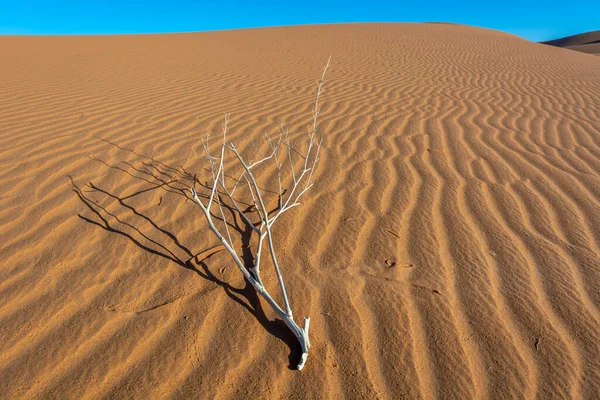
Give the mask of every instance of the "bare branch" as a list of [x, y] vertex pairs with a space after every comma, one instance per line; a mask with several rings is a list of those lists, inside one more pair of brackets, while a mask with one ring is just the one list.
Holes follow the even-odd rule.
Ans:
[[274, 251], [268, 216], [268, 211], [265, 206], [264, 202], [257, 183], [250, 169], [244, 161], [240, 154], [232, 146], [232, 150], [245, 170], [250, 184], [251, 182], [251, 190], [254, 189], [262, 215], [261, 218], [264, 223], [266, 231], [270, 254], [272, 259], [280, 287], [284, 303], [286, 314], [291, 318], [292, 313], [286, 291], [285, 286]]
[[247, 225], [251, 227], [255, 232], [260, 233], [260, 232], [250, 220], [246, 215], [239, 207], [236, 200], [234, 199], [233, 195], [229, 192], [224, 183], [224, 181], [223, 180], [220, 184], [223, 190], [227, 196], [230, 200], [233, 206], [244, 221]]
[[[320, 112], [319, 103], [324, 77], [330, 65], [330, 57], [318, 82], [314, 105], [312, 109], [312, 123], [310, 127], [305, 152], [293, 146], [289, 137], [289, 131], [281, 125], [278, 129], [280, 137], [273, 139], [265, 131], [265, 140], [269, 147], [268, 152], [262, 152], [254, 142], [250, 142], [259, 159], [248, 163], [232, 143], [227, 143], [227, 134], [229, 115], [225, 114], [222, 129], [222, 140], [218, 157], [212, 156], [209, 149], [209, 135], [202, 139], [201, 143], [209, 164], [212, 182], [206, 185], [210, 192], [206, 206], [200, 199], [195, 189], [191, 189], [193, 201], [200, 206], [209, 228], [224, 246], [245, 278], [276, 312], [298, 339], [302, 348], [302, 356], [297, 368], [302, 369], [305, 365], [310, 345], [309, 336], [310, 318], [306, 317], [301, 328], [294, 320], [288, 297], [273, 243], [272, 229], [275, 222], [282, 214], [300, 204], [300, 198], [313, 187], [313, 175], [318, 162], [323, 141], [322, 135], [317, 141], [317, 123]], [[232, 233], [228, 223], [225, 208], [229, 210], [235, 220], [237, 215], [258, 235], [255, 260], [252, 266], [246, 267], [234, 249]], [[274, 161], [277, 175], [278, 205], [275, 210], [269, 211], [264, 195], [274, 192], [259, 187], [255, 173], [261, 170], [256, 168], [270, 160]], [[261, 260], [265, 239], [276, 275], [284, 306], [280, 307], [263, 285], [260, 275]], [[242, 168], [239, 178], [225, 174], [224, 159], [227, 152], [232, 154]], [[242, 182], [246, 183], [252, 204], [247, 210], [243, 210], [239, 204], [251, 204], [237, 199], [234, 195]], [[224, 225], [224, 233], [220, 231], [214, 221], [211, 209], [213, 202], [216, 202]], [[283, 177], [285, 159], [279, 157], [287, 158], [289, 165], [289, 176]], [[287, 154], [278, 154], [282, 143]], [[258, 217], [258, 222], [252, 223], [254, 211]], [[228, 188], [226, 177], [234, 183]], [[284, 182], [291, 183], [284, 191]], [[238, 224], [230, 224], [238, 229]], [[245, 194], [244, 190], [240, 189], [241, 193]]]

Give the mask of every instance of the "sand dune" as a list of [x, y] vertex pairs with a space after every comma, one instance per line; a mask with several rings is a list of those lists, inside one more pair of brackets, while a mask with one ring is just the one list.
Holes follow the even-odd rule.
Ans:
[[596, 55], [600, 55], [600, 30], [578, 34], [566, 37], [544, 42], [541, 43], [559, 47], [561, 47], [586, 53]]
[[[0, 393], [7, 398], [524, 398], [598, 398], [600, 387], [600, 59], [531, 42], [499, 32], [446, 24], [360, 24], [280, 28], [166, 35], [86, 37], [0, 37], [0, 261]], [[207, 176], [199, 137], [219, 130], [223, 112], [231, 112], [230, 136], [243, 151], [252, 151], [251, 140], [286, 123], [296, 140], [306, 133], [316, 81], [329, 55], [333, 58], [323, 94], [320, 127], [326, 138], [316, 186], [301, 206], [286, 216], [275, 233], [295, 314], [311, 316], [311, 354], [304, 372], [290, 370], [299, 354], [294, 338], [244, 283], [234, 265], [208, 232], [200, 212], [184, 192], [195, 176]], [[268, 285], [274, 285], [274, 274], [265, 273]]]

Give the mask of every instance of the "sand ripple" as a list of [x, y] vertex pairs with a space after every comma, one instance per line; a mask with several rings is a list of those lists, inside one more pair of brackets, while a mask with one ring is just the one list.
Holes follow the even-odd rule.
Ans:
[[[255, 398], [597, 398], [600, 387], [600, 58], [529, 42], [504, 33], [444, 24], [365, 24], [264, 29], [177, 35], [42, 38], [0, 37], [0, 168], [0, 393], [9, 398], [145, 398], [152, 397]], [[231, 112], [230, 136], [243, 151], [252, 151], [251, 141], [285, 123], [295, 139], [305, 134], [316, 80], [329, 54], [334, 61], [325, 85], [320, 128], [326, 138], [316, 187], [302, 206], [283, 219], [276, 234], [295, 313], [313, 317], [311, 360], [302, 374], [289, 369], [299, 355], [293, 336], [256, 297], [215, 242], [185, 189], [206, 175], [199, 137], [219, 129], [223, 112]], [[275, 276], [265, 274], [270, 286]]]

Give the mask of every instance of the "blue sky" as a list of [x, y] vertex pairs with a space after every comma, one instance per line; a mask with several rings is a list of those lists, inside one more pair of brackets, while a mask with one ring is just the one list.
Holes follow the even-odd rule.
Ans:
[[75, 1], [71, 0], [0, 0], [0, 35], [115, 34], [140, 33], [185, 32], [287, 25], [356, 22], [454, 22], [506, 31], [533, 41], [546, 40], [587, 31], [600, 29], [600, 0], [566, 1], [545, 0], [498, 1], [472, 0], [460, 2], [432, 0], [403, 2], [399, 1], [296, 1], [248, 1], [132, 0]]

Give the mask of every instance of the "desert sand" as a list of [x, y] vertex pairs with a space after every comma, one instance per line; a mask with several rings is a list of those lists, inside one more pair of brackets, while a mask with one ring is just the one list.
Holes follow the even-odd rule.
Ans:
[[557, 39], [543, 42], [542, 43], [550, 45], [569, 49], [595, 55], [600, 55], [600, 30], [596, 31], [592, 31]]
[[[351, 24], [275, 28], [184, 34], [80, 37], [0, 37], [0, 391], [2, 398], [535, 398], [597, 398], [600, 388], [600, 57], [530, 42], [501, 32], [447, 24]], [[227, 253], [220, 249], [188, 191], [194, 179], [209, 179], [200, 140], [206, 133], [219, 133], [224, 112], [231, 113], [229, 136], [243, 152], [253, 151], [251, 144], [284, 123], [295, 141], [305, 136], [317, 81], [330, 54], [333, 58], [321, 98], [319, 130], [325, 137], [315, 184], [300, 206], [285, 214], [274, 235], [295, 316], [311, 316], [311, 347], [307, 365], [301, 373], [292, 369], [300, 351], [294, 337], [245, 283]], [[274, 289], [275, 274], [266, 268], [263, 278]], [[274, 178], [274, 166], [264, 172]]]

